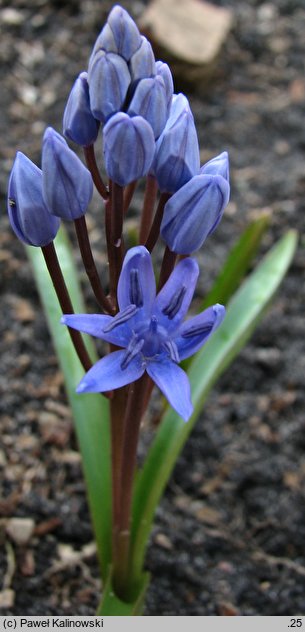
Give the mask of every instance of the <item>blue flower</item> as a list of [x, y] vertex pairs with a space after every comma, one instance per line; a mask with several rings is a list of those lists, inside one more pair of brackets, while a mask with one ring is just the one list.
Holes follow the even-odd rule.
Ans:
[[168, 65], [160, 60], [156, 62], [156, 69], [157, 75], [162, 77], [164, 81], [167, 98], [168, 109], [169, 111], [173, 95], [174, 87], [172, 74]]
[[211, 160], [202, 167], [199, 175], [194, 176], [171, 197], [166, 204], [160, 230], [162, 237], [172, 251], [181, 254], [189, 254], [199, 249], [207, 238], [217, 227], [222, 217], [224, 209], [228, 203], [230, 194], [229, 175], [229, 164], [227, 151]]
[[156, 75], [156, 66], [154, 54], [150, 42], [144, 37], [146, 36], [141, 36], [141, 44], [139, 48], [132, 56], [129, 63], [129, 68], [131, 76], [132, 81], [136, 82], [140, 79], [151, 77]]
[[95, 55], [89, 68], [88, 77], [90, 105], [93, 116], [100, 121], [105, 122], [114, 114], [121, 110], [125, 100], [131, 79], [127, 63], [121, 56], [115, 53], [100, 50]]
[[200, 163], [200, 158], [197, 134], [193, 117], [188, 100], [182, 93], [173, 96], [169, 116], [164, 129], [156, 144], [156, 150], [153, 165], [153, 170], [158, 182], [161, 191], [172, 193], [176, 192], [194, 176], [199, 173]]
[[130, 117], [127, 113], [119, 112], [111, 117], [103, 129], [103, 146], [105, 166], [109, 178], [121, 186], [125, 186], [143, 176], [147, 175], [153, 159], [155, 147], [155, 143], [153, 131], [150, 125], [143, 117], [139, 116]]
[[200, 169], [200, 173], [206, 175], [219, 175], [223, 177], [229, 184], [229, 158], [228, 153], [229, 152], [225, 151], [213, 158], [203, 165]]
[[66, 137], [78, 144], [84, 147], [88, 146], [95, 142], [99, 129], [99, 122], [93, 116], [90, 108], [89, 89], [87, 79], [87, 73], [82, 72], [75, 81], [69, 96], [64, 113], [63, 122], [63, 132]]
[[140, 378], [146, 371], [163, 393], [171, 405], [184, 420], [188, 420], [193, 410], [191, 399], [189, 380], [185, 372], [178, 366], [179, 362], [195, 353], [222, 322], [225, 312], [224, 306], [218, 305], [210, 307], [198, 315], [183, 322], [192, 298], [198, 276], [198, 264], [194, 259], [186, 258], [178, 263], [164, 287], [156, 297], [155, 279], [150, 255], [144, 246], [137, 246], [127, 251], [118, 285], [118, 301], [120, 310], [116, 316], [79, 314], [63, 316], [62, 323], [123, 348], [104, 357], [93, 366], [80, 382], [77, 392], [102, 392], [119, 388]]
[[146, 119], [151, 126], [153, 130], [155, 138], [158, 138], [165, 126], [167, 118], [168, 112], [167, 97], [165, 84], [161, 75], [157, 75], [156, 77], [141, 79], [136, 88], [127, 112], [131, 117], [139, 115]]
[[141, 36], [137, 27], [134, 21], [125, 9], [119, 5], [115, 5], [109, 14], [107, 22], [113, 34], [118, 53], [128, 61], [141, 44]]
[[60, 220], [52, 215], [50, 213], [43, 200], [42, 183], [42, 172], [38, 167], [21, 152], [17, 152], [10, 178], [8, 188], [8, 212], [11, 225], [16, 235], [20, 240], [29, 245], [43, 247], [51, 243], [55, 237], [59, 228]]
[[72, 221], [84, 215], [86, 211], [93, 194], [93, 181], [90, 173], [78, 157], [69, 147], [64, 138], [50, 127], [45, 130], [43, 139], [42, 160], [43, 197], [46, 205], [50, 213], [65, 220]]

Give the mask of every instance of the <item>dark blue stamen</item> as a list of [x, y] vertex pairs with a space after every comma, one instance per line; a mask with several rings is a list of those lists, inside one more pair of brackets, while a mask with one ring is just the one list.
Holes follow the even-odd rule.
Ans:
[[168, 351], [170, 357], [173, 362], [178, 363], [180, 362], [179, 354], [178, 351], [177, 346], [173, 340], [167, 340], [167, 341], [163, 343], [164, 348]]
[[191, 337], [199, 335], [206, 333], [209, 333], [213, 326], [212, 322], [201, 325], [195, 325], [191, 327], [183, 333], [182, 332], [182, 337], [185, 338]]
[[172, 297], [168, 305], [162, 310], [164, 315], [168, 316], [169, 320], [173, 319], [180, 309], [187, 289], [185, 286], [182, 286]]
[[144, 344], [144, 339], [142, 339], [138, 340], [138, 337], [134, 334], [126, 350], [126, 352], [120, 366], [122, 370], [126, 369], [135, 356], [140, 352]]
[[133, 267], [130, 271], [130, 295], [129, 293], [130, 302], [138, 307], [142, 307], [143, 305], [143, 295], [141, 286], [139, 278], [139, 273], [138, 269], [134, 268]]
[[121, 311], [115, 316], [114, 316], [112, 320], [103, 330], [104, 333], [107, 333], [111, 331], [116, 327], [126, 322], [133, 316], [134, 316], [137, 311], [138, 308], [134, 305], [129, 305], [128, 307]]

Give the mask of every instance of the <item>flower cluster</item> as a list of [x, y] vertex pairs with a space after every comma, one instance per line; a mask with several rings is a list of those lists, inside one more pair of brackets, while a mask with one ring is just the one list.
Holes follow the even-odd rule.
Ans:
[[[44, 133], [40, 169], [23, 154], [18, 151], [11, 173], [8, 190], [8, 211], [11, 224], [18, 238], [29, 245], [42, 247], [45, 258], [49, 257], [61, 219], [74, 222], [85, 267], [97, 300], [106, 314], [75, 316], [69, 302], [69, 314], [62, 320], [70, 328], [89, 333], [124, 349], [108, 355], [91, 368], [80, 384], [79, 392], [113, 390], [138, 379], [146, 371], [158, 385], [175, 409], [186, 419], [192, 413], [187, 375], [176, 365], [183, 359], [194, 353], [220, 324], [224, 314], [222, 306], [217, 305], [183, 323], [193, 293], [198, 273], [198, 265], [189, 255], [199, 249], [218, 224], [229, 199], [229, 164], [226, 150], [201, 167], [197, 133], [189, 102], [183, 94], [174, 94], [173, 79], [168, 65], [155, 59], [150, 43], [139, 31], [135, 23], [125, 10], [117, 4], [110, 13], [107, 22], [96, 40], [86, 71], [80, 73], [69, 95], [63, 118], [63, 134], [69, 140], [84, 148], [87, 168], [61, 135], [49, 126]], [[105, 229], [108, 251], [110, 282], [109, 296], [105, 294], [94, 263], [86, 230], [85, 215], [93, 193], [94, 183], [105, 202]], [[147, 177], [147, 186], [141, 222], [139, 245], [125, 254], [122, 238], [123, 220], [128, 208], [130, 192], [140, 177]], [[165, 242], [167, 256], [160, 276], [162, 281], [157, 296], [150, 254], [160, 234]], [[100, 128], [102, 135], [104, 166], [110, 182], [105, 185], [95, 159], [94, 144], [98, 141]], [[67, 304], [61, 295], [63, 284], [56, 279], [55, 267], [47, 262], [61, 305]], [[73, 341], [80, 357], [80, 340], [74, 336]], [[178, 255], [188, 255], [174, 267]], [[159, 189], [159, 200], [154, 218], [153, 212]]]
[[155, 279], [150, 255], [144, 246], [138, 246], [129, 250], [125, 258], [118, 286], [118, 295], [119, 311], [116, 316], [80, 314], [63, 316], [62, 323], [83, 332], [95, 336], [124, 349], [114, 352], [98, 361], [83, 378], [78, 387], [78, 392], [99, 392], [118, 388], [139, 379], [146, 370], [174, 408], [186, 421], [192, 413], [189, 382], [186, 373], [177, 365], [180, 361], [193, 355], [207, 340], [223, 320], [225, 311], [222, 305], [214, 305], [189, 320], [183, 321], [192, 299], [199, 271], [197, 262], [191, 258], [186, 258], [178, 263], [167, 282], [156, 296]]

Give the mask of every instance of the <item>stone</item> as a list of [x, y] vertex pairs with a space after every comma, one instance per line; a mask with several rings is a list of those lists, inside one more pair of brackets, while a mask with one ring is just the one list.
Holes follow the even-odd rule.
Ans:
[[0, 592], [0, 609], [9, 609], [13, 607], [14, 606], [15, 598], [15, 592], [11, 589], [7, 588]]
[[11, 540], [16, 544], [21, 546], [26, 545], [29, 541], [34, 531], [35, 525], [34, 521], [29, 518], [19, 518], [15, 517], [8, 520], [6, 526], [6, 531]]
[[222, 47], [226, 39], [233, 22], [233, 15], [231, 9], [215, 6], [203, 0], [152, 0], [140, 18], [139, 25], [140, 29], [151, 41], [156, 55], [169, 64], [174, 75], [183, 79], [190, 83], [208, 78], [213, 74]]

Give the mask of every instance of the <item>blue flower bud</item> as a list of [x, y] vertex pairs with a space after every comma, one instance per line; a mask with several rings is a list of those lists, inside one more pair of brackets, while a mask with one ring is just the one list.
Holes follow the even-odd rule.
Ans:
[[52, 214], [66, 220], [74, 220], [84, 215], [93, 194], [93, 184], [91, 174], [74, 152], [68, 146], [66, 142], [56, 131], [49, 127], [46, 130], [43, 139], [42, 162], [43, 197], [47, 207]]
[[229, 160], [228, 153], [225, 151], [223, 152], [206, 163], [201, 167], [200, 172], [202, 174], [216, 175], [220, 175], [226, 179], [229, 183]]
[[141, 36], [141, 44], [139, 48], [133, 55], [130, 60], [129, 65], [130, 72], [132, 81], [137, 81], [140, 79], [151, 77], [156, 74], [156, 68], [155, 59], [151, 45], [147, 39], [143, 36]]
[[164, 81], [160, 75], [152, 78], [148, 78], [140, 80], [136, 88], [127, 112], [131, 116], [140, 115], [149, 122], [154, 132], [155, 138], [159, 137], [166, 123], [167, 117], [167, 99]]
[[141, 37], [138, 29], [135, 23], [127, 11], [120, 6], [114, 6], [109, 15], [107, 22], [113, 34], [117, 49], [118, 54], [122, 56], [127, 61], [129, 61], [131, 57], [140, 46], [141, 44]]
[[170, 107], [173, 95], [174, 87], [172, 74], [168, 65], [161, 61], [156, 61], [156, 73], [163, 78], [167, 97], [168, 108], [170, 109]]
[[124, 103], [130, 83], [130, 75], [126, 61], [122, 57], [115, 53], [107, 53], [103, 51], [98, 51], [95, 56], [89, 69], [88, 78], [90, 102], [91, 111], [94, 117], [102, 122], [106, 122], [108, 118], [121, 109]]
[[82, 72], [76, 80], [70, 93], [64, 113], [63, 122], [63, 132], [66, 137], [78, 144], [85, 147], [94, 143], [97, 137], [99, 128], [99, 123], [93, 116], [90, 108], [89, 91], [87, 80], [87, 73]]
[[180, 254], [188, 254], [199, 249], [205, 240], [215, 229], [221, 219], [223, 211], [229, 200], [229, 184], [225, 178], [220, 175], [202, 174], [195, 176], [173, 195], [165, 205], [163, 218], [160, 231], [162, 236], [171, 250]]
[[113, 32], [112, 31], [108, 23], [106, 23], [103, 28], [98, 37], [94, 45], [89, 61], [89, 69], [91, 66], [94, 58], [97, 52], [103, 50], [106, 52], [111, 52], [118, 53], [118, 51]]
[[17, 237], [26, 244], [34, 246], [45, 246], [52, 242], [56, 235], [60, 224], [60, 220], [52, 216], [49, 212], [44, 202], [42, 194], [42, 173], [40, 169], [21, 152], [17, 152], [10, 178], [8, 188], [8, 212], [11, 225]]
[[140, 116], [130, 117], [125, 113], [120, 112], [110, 118], [103, 130], [105, 166], [109, 177], [120, 186], [124, 186], [133, 181], [147, 174], [151, 165], [154, 156], [155, 144], [153, 131], [150, 125], [145, 119]]
[[157, 142], [153, 170], [158, 182], [161, 191], [174, 192], [180, 188], [194, 176], [199, 173], [200, 161], [199, 148], [197, 134], [194, 121], [187, 98], [182, 93], [173, 97], [170, 113], [164, 130]]

